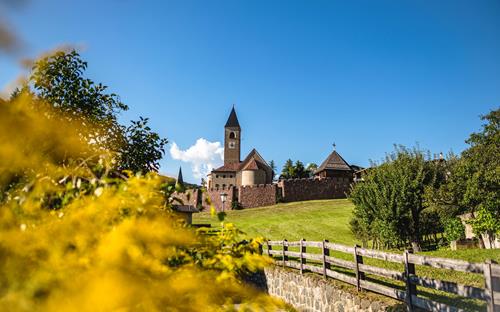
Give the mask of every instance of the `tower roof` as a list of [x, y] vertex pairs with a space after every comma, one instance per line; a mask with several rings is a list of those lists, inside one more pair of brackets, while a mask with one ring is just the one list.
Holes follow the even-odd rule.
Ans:
[[324, 170], [348, 170], [348, 171], [352, 170], [352, 169], [348, 163], [340, 156], [336, 150], [334, 150], [317, 169], [316, 172], [317, 173]]
[[179, 167], [178, 178], [177, 176], [176, 184], [178, 184], [182, 186], [184, 183], [183, 178], [182, 171], [181, 167]]
[[225, 126], [227, 129], [227, 127], [231, 127], [240, 128], [239, 122], [236, 114], [234, 106], [233, 107], [230, 114]]

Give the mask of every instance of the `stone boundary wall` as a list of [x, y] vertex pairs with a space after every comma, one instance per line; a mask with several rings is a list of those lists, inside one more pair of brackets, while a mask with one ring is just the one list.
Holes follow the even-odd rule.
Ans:
[[361, 312], [390, 311], [406, 311], [405, 304], [392, 299], [373, 294], [362, 293], [356, 294], [354, 287], [352, 292], [335, 284], [332, 280], [325, 280], [319, 276], [308, 274], [301, 275], [300, 273], [290, 270], [281, 268], [276, 266], [265, 268], [264, 274], [255, 275], [261, 281], [254, 281], [261, 289], [266, 289], [269, 294], [283, 300], [299, 311], [318, 312], [348, 312], [346, 311]]
[[220, 197], [221, 193], [226, 193], [227, 197], [226, 201], [224, 205], [224, 210], [226, 211], [232, 209], [232, 201], [237, 200], [236, 193], [236, 187], [229, 187], [224, 189], [210, 189], [203, 193], [202, 200], [202, 206], [204, 211], [210, 211], [210, 206], [207, 201], [207, 198], [210, 198], [210, 200], [217, 212], [222, 211], [222, 203]]
[[292, 179], [279, 181], [278, 185], [281, 189], [282, 202], [290, 202], [312, 200], [344, 198], [346, 197], [346, 193], [349, 191], [350, 187], [348, 183], [339, 183], [332, 178], [316, 179]]
[[173, 192], [175, 193], [171, 196], [174, 198], [173, 203], [175, 205], [191, 205], [197, 207], [199, 207], [201, 202], [202, 195], [202, 191], [198, 189], [189, 189], [181, 193], [177, 192]]
[[312, 179], [299, 179], [281, 180], [276, 184], [265, 184], [246, 186], [242, 186], [238, 188], [233, 186], [222, 189], [222, 188], [217, 189], [213, 188], [204, 192], [200, 189], [193, 189], [187, 190], [183, 193], [174, 192], [173, 197], [180, 199], [173, 204], [191, 205], [206, 210], [211, 209], [206, 199], [210, 198], [211, 202], [217, 211], [222, 211], [222, 204], [220, 198], [220, 193], [226, 193], [228, 196], [223, 210], [232, 210], [232, 201], [237, 201], [242, 208], [249, 208], [273, 205], [279, 202], [290, 202], [327, 199], [345, 198], [350, 189], [349, 183], [341, 183], [334, 178]]
[[258, 185], [246, 186], [239, 187], [238, 192], [238, 201], [242, 208], [249, 208], [267, 206], [276, 204], [277, 200], [277, 186], [274, 184], [262, 184]]

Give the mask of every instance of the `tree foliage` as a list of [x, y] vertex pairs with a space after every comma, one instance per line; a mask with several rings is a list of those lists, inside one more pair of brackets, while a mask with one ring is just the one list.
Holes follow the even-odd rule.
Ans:
[[272, 161], [269, 161], [269, 165], [272, 171], [272, 178], [273, 182], [275, 180], [276, 172], [277, 169], [274, 160], [270, 160]]
[[452, 175], [452, 180], [460, 186], [456, 188], [454, 195], [458, 198], [459, 204], [464, 207], [473, 212], [478, 212], [477, 219], [471, 223], [476, 233], [500, 234], [500, 109], [497, 109], [482, 117], [482, 120], [486, 121], [481, 132], [473, 133], [466, 142], [471, 146], [463, 152], [461, 161]]
[[459, 218], [450, 218], [444, 221], [444, 231], [446, 238], [449, 242], [454, 241], [465, 238], [465, 227], [462, 222]]
[[288, 159], [285, 163], [282, 170], [280, 177], [282, 179], [308, 178], [312, 176], [313, 172], [311, 172], [311, 168], [309, 167], [306, 169], [303, 163], [299, 160], [298, 159], [295, 163], [290, 159]]
[[500, 233], [500, 140], [500, 109], [496, 109], [481, 118], [486, 122], [480, 132], [471, 134], [466, 142], [471, 146], [462, 152], [461, 157], [453, 159], [449, 166], [449, 177], [446, 183], [432, 197], [446, 215], [451, 217], [468, 212], [473, 213], [475, 217], [471, 222], [475, 234], [486, 234], [490, 237]]
[[[109, 311], [122, 310], [155, 311], [246, 311], [250, 310], [273, 311], [282, 307], [280, 303], [264, 294], [248, 288], [240, 280], [241, 276], [263, 267], [268, 261], [257, 253], [259, 240], [241, 241], [238, 230], [230, 224], [225, 224], [217, 235], [203, 235], [187, 226], [171, 208], [171, 200], [174, 187], [165, 183], [165, 179], [154, 173], [130, 175], [121, 180], [110, 175], [113, 155], [92, 144], [82, 144], [79, 135], [85, 126], [83, 122], [46, 117], [57, 112], [49, 106], [44, 114], [39, 104], [34, 111], [29, 95], [21, 94], [9, 103], [0, 103], [0, 183], [11, 186], [4, 189], [0, 204], [0, 311]], [[15, 173], [22, 173], [24, 177], [15, 184], [9, 182]], [[210, 285], [200, 291], [200, 285]]]
[[[131, 125], [127, 127], [122, 125], [118, 122], [118, 114], [128, 109], [116, 94], [107, 92], [108, 87], [84, 77], [88, 62], [83, 61], [78, 53], [74, 50], [70, 52], [60, 51], [36, 61], [29, 81], [37, 98], [52, 106], [52, 118], [63, 118], [70, 121], [79, 120], [88, 127], [80, 130], [80, 135], [85, 142], [97, 145], [101, 148], [115, 153], [116, 168], [130, 170], [136, 172], [157, 171], [159, 166], [158, 162], [163, 154], [167, 140], [162, 138], [147, 125], [148, 119], [140, 117], [139, 121], [132, 121]], [[30, 89], [29, 84], [24, 89]]]
[[419, 250], [425, 228], [431, 229], [436, 227], [436, 223], [429, 226], [425, 223], [437, 219], [432, 216], [429, 203], [425, 199], [425, 193], [430, 189], [437, 189], [445, 180], [445, 171], [441, 161], [431, 161], [428, 154], [417, 148], [410, 149], [402, 146], [396, 146], [395, 151], [386, 156], [384, 163], [370, 169], [364, 177], [364, 181], [355, 185], [352, 190], [350, 197], [355, 205], [353, 221], [351, 219], [351, 227], [354, 234], [360, 239], [366, 242], [370, 240], [386, 247], [394, 247], [403, 246], [410, 243], [415, 250]]
[[310, 177], [314, 176], [314, 174], [318, 168], [318, 165], [315, 163], [309, 163], [306, 168], [306, 170]]
[[120, 169], [125, 170], [129, 170], [133, 172], [141, 172], [158, 171], [159, 167], [159, 160], [161, 160], [167, 140], [162, 138], [156, 133], [155, 134], [147, 124], [149, 119], [140, 117], [139, 121], [132, 121], [130, 126], [125, 130], [125, 145], [122, 147], [120, 155]]

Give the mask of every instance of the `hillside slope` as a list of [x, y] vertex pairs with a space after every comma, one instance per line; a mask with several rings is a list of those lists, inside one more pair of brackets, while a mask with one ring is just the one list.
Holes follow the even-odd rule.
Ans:
[[[328, 238], [330, 241], [350, 245], [354, 245], [356, 241], [349, 228], [349, 222], [353, 208], [353, 204], [346, 199], [336, 199], [334, 200], [322, 200], [281, 204], [265, 207], [255, 208], [240, 210], [227, 211], [226, 222], [233, 223], [250, 237], [261, 236], [273, 240], [279, 240], [285, 238], [289, 240], [298, 240], [302, 238], [310, 240], [320, 240]], [[193, 217], [193, 223], [211, 223], [215, 228], [220, 223], [215, 219], [211, 217], [209, 212], [203, 212]]]

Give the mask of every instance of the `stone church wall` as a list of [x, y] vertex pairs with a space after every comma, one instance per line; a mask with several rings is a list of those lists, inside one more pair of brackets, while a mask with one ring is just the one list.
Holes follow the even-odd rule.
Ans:
[[191, 190], [187, 190], [183, 193], [174, 193], [174, 204], [191, 205], [202, 209], [206, 211], [210, 211], [210, 206], [208, 198], [217, 211], [222, 211], [221, 193], [226, 193], [227, 197], [224, 210], [231, 210], [233, 201], [237, 201], [241, 208], [252, 208], [273, 205], [279, 202], [289, 202], [326, 199], [345, 198], [350, 189], [349, 183], [344, 183], [334, 178], [326, 178], [324, 179], [298, 179], [282, 180], [277, 184], [264, 184], [244, 186], [237, 188], [233, 186], [224, 188], [214, 189], [210, 189], [205, 192], [199, 189]]
[[173, 204], [176, 205], [191, 205], [197, 207], [200, 205], [202, 196], [202, 191], [198, 189], [189, 189], [184, 192], [178, 193], [180, 192], [174, 192], [173, 196], [172, 194], [173, 200]]
[[299, 179], [281, 180], [278, 185], [281, 189], [282, 202], [290, 202], [312, 200], [328, 199], [341, 198], [345, 198], [349, 190], [349, 183], [339, 183], [333, 179], [327, 178], [325, 179]]
[[203, 193], [202, 198], [202, 202], [203, 210], [210, 211], [210, 204], [208, 204], [207, 198], [209, 198], [212, 204], [217, 212], [222, 211], [222, 204], [220, 195], [223, 193], [227, 193], [227, 198], [224, 206], [224, 210], [232, 210], [232, 201], [237, 200], [236, 195], [236, 187], [229, 187], [224, 189], [210, 189]]
[[238, 200], [242, 208], [249, 208], [266, 206], [273, 205], [277, 202], [277, 186], [274, 184], [259, 184], [261, 185], [244, 186], [240, 187], [238, 191]]

